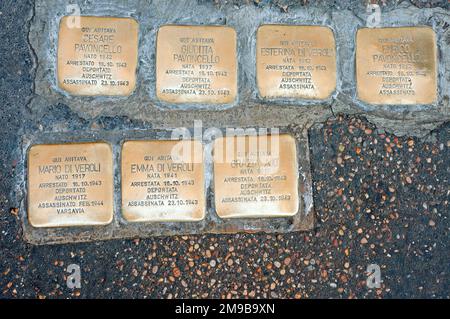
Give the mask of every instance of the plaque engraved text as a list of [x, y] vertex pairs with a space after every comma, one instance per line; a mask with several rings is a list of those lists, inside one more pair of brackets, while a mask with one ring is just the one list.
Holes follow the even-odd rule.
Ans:
[[214, 189], [216, 213], [222, 218], [273, 217], [284, 217], [296, 215], [299, 208], [298, 185], [298, 175], [296, 145], [294, 138], [287, 134], [260, 136], [239, 136], [219, 138], [214, 141]]
[[197, 221], [204, 218], [205, 210], [205, 199], [202, 143], [197, 141], [189, 140], [174, 141], [170, 140], [155, 140], [153, 141], [128, 141], [124, 143], [122, 150], [122, 213], [126, 220], [131, 221]]
[[217, 26], [163, 26], [159, 29], [157, 38], [156, 79], [156, 90], [157, 96], [160, 100], [171, 103], [198, 103], [225, 104], [234, 102], [237, 92], [236, 32], [231, 27]]
[[292, 98], [315, 99], [324, 99], [329, 97], [336, 88], [336, 64], [335, 41], [331, 28], [319, 26], [263, 25], [257, 31], [257, 50], [256, 54], [257, 72], [257, 82], [260, 95], [265, 98]]
[[105, 143], [80, 143], [76, 144], [35, 145], [30, 148], [28, 155], [28, 216], [31, 225], [35, 227], [56, 227], [71, 226], [104, 225], [110, 223], [113, 217], [113, 168], [112, 151], [110, 145]]
[[436, 100], [437, 92], [437, 58], [436, 37], [433, 29], [426, 27], [398, 27], [390, 28], [359, 29], [357, 33], [356, 67], [357, 73], [357, 88], [358, 98], [365, 102], [373, 104], [430, 104]]
[[61, 19], [58, 40], [58, 64], [57, 69], [59, 87], [73, 95], [102, 95], [106, 96], [123, 95], [130, 95], [135, 88], [136, 80], [135, 74], [137, 65], [138, 49], [138, 23], [132, 18], [97, 17], [85, 16], [80, 16], [80, 27], [74, 26], [67, 22], [73, 17], [66, 16]]

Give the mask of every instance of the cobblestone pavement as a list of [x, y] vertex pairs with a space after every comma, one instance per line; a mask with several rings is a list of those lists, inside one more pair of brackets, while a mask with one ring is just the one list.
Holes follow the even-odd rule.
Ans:
[[[6, 0], [0, 3], [1, 44], [0, 93], [1, 98], [0, 133], [0, 298], [64, 298], [108, 297], [169, 298], [191, 297], [198, 298], [266, 297], [271, 298], [392, 298], [449, 298], [449, 272], [450, 124], [444, 125], [424, 139], [398, 137], [379, 131], [363, 118], [339, 116], [309, 130], [317, 223], [315, 231], [282, 235], [250, 234], [167, 237], [54, 246], [32, 246], [23, 242], [15, 203], [8, 200], [18, 155], [12, 151], [17, 140], [26, 104], [32, 93], [30, 69], [32, 62], [26, 40], [31, 3]], [[65, 276], [69, 264], [79, 264], [82, 272], [82, 287], [73, 291], [66, 287]], [[379, 264], [383, 281], [380, 289], [367, 289], [365, 268], [370, 264]]]

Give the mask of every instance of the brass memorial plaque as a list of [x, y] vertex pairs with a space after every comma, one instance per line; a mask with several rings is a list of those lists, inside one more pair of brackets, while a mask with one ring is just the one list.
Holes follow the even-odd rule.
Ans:
[[35, 227], [54, 227], [100, 225], [110, 224], [113, 217], [113, 166], [112, 151], [109, 144], [102, 142], [98, 143], [59, 144], [51, 145], [35, 145], [30, 148], [28, 155], [28, 216], [31, 225]]
[[156, 75], [156, 95], [162, 101], [173, 103], [197, 103], [226, 104], [234, 101], [237, 94], [237, 74], [236, 33], [233, 28], [221, 26], [173, 26], [169, 25], [159, 28], [157, 42]]
[[121, 95], [126, 96], [132, 93], [136, 84], [136, 71], [138, 56], [138, 22], [131, 18], [100, 17], [84, 16], [79, 17], [79, 25], [73, 16], [66, 16], [61, 19], [58, 41], [58, 61], [57, 70], [59, 87], [73, 95], [97, 95], [110, 96]]
[[365, 102], [375, 104], [430, 104], [436, 100], [437, 92], [437, 52], [435, 32], [429, 27], [397, 27], [391, 28], [360, 29], [357, 33], [356, 65], [358, 98]]
[[132, 222], [153, 221], [197, 221], [203, 219], [205, 215], [205, 196], [204, 181], [203, 148], [201, 142], [190, 140], [156, 140], [152, 141], [128, 141], [124, 143], [122, 151], [122, 212], [125, 219]]
[[257, 52], [256, 56], [257, 70], [257, 83], [260, 95], [265, 98], [289, 98], [322, 99], [328, 98], [336, 88], [336, 47], [333, 32], [329, 27], [320, 26], [262, 25], [257, 32]]
[[281, 135], [255, 136], [235, 136], [216, 139], [214, 143], [214, 186], [216, 213], [222, 218], [274, 217], [294, 216], [298, 211], [299, 207], [298, 184], [298, 170], [295, 138], [287, 134]]

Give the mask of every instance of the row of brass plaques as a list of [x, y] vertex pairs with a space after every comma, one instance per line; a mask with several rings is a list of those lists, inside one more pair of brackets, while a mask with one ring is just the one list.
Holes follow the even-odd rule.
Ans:
[[[32, 146], [28, 153], [28, 215], [30, 224], [35, 227], [55, 227], [105, 225], [112, 221], [114, 213], [113, 155], [111, 146], [104, 142], [59, 144], [42, 144]], [[221, 218], [288, 217], [297, 214], [299, 210], [297, 150], [295, 138], [288, 134], [261, 136], [237, 136], [218, 138], [213, 142], [213, 172], [214, 202], [217, 215]], [[121, 157], [122, 215], [127, 222], [192, 222], [204, 219], [206, 212], [206, 168], [202, 143], [195, 140], [136, 140], [123, 142]]]
[[[238, 90], [237, 53], [237, 36], [233, 28], [224, 26], [196, 26], [166, 25], [159, 29], [156, 44], [156, 95], [159, 100], [168, 103], [229, 104], [236, 99]], [[437, 89], [437, 49], [435, 32], [429, 27], [397, 27], [393, 28], [359, 29], [356, 36], [356, 77], [358, 98], [365, 102], [375, 104], [428, 104], [436, 101]], [[131, 95], [136, 85], [136, 73], [138, 57], [138, 22], [131, 18], [96, 17], [82, 16], [77, 27], [73, 25], [67, 16], [61, 20], [58, 44], [58, 81], [60, 88], [74, 95]], [[271, 99], [278, 98], [327, 99], [336, 89], [336, 46], [333, 31], [326, 26], [262, 25], [257, 31], [256, 52], [256, 83], [261, 97]]]

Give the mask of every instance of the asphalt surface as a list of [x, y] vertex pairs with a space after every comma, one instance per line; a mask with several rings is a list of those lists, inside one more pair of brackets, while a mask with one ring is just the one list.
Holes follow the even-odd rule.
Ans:
[[[424, 139], [398, 137], [378, 131], [363, 118], [339, 116], [310, 130], [310, 143], [317, 225], [314, 231], [281, 235], [249, 234], [166, 237], [53, 246], [32, 246], [23, 241], [15, 203], [11, 194], [15, 169], [20, 155], [15, 151], [23, 125], [30, 125], [26, 106], [32, 95], [32, 60], [27, 43], [27, 29], [32, 3], [3, 0], [0, 4], [0, 103], [1, 107], [0, 122], [0, 298], [220, 298], [450, 298], [449, 282], [450, 256], [449, 252], [450, 146], [450, 124], [446, 124]], [[82, 280], [80, 289], [71, 290], [66, 286], [67, 266], [76, 263], [81, 267]], [[382, 282], [380, 289], [369, 289], [366, 284], [368, 264], [380, 265]], [[71, 117], [71, 113], [63, 113], [63, 117]]]

